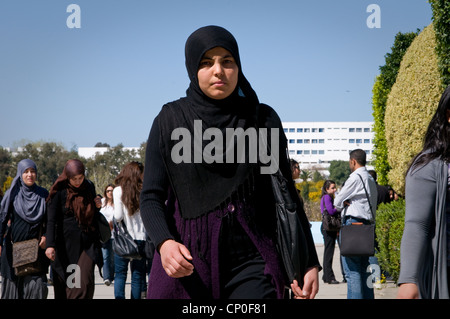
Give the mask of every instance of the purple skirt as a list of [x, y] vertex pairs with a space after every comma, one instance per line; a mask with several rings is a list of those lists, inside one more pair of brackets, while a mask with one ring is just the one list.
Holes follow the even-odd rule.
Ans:
[[219, 260], [219, 240], [222, 218], [227, 214], [236, 214], [236, 218], [259, 252], [265, 262], [264, 274], [269, 278], [277, 293], [277, 298], [283, 298], [285, 285], [281, 258], [278, 255], [275, 244], [269, 237], [258, 231], [245, 215], [244, 205], [235, 202], [226, 208], [217, 210], [195, 219], [182, 219], [176, 202], [175, 204], [174, 215], [180, 241], [189, 249], [193, 257], [194, 273], [189, 276], [181, 278], [170, 278], [162, 267], [160, 255], [155, 253], [149, 278], [147, 294], [147, 298], [152, 299], [221, 299], [221, 270]]

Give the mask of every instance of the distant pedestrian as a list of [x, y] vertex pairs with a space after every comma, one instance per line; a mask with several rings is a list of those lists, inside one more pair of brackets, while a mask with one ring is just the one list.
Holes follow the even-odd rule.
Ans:
[[[95, 287], [94, 274], [95, 264], [101, 269], [103, 262], [98, 225], [95, 222], [95, 214], [100, 214], [101, 199], [96, 196], [94, 183], [85, 178], [85, 166], [79, 159], [70, 159], [65, 165], [62, 173], [51, 187], [49, 196], [47, 200], [48, 207], [47, 242], [46, 256], [52, 261], [53, 281], [55, 299], [93, 299]], [[72, 276], [76, 270], [80, 276]], [[73, 280], [77, 280], [76, 284]]]
[[[46, 243], [45, 231], [46, 213], [46, 199], [48, 195], [48, 191], [36, 184], [37, 174], [37, 168], [35, 163], [29, 159], [24, 159], [19, 162], [17, 168], [17, 173], [1, 202], [0, 211], [1, 226], [0, 230], [1, 272], [2, 280], [1, 299], [46, 299], [48, 294], [47, 281], [46, 275], [48, 271], [49, 263], [45, 255], [44, 251]], [[32, 239], [37, 239], [39, 247], [38, 252], [38, 257], [39, 267], [36, 273], [24, 276], [16, 276], [12, 263], [13, 259], [13, 243], [18, 243]]]
[[[102, 244], [103, 266], [103, 277], [105, 285], [109, 286], [113, 282], [114, 278], [114, 253], [112, 247], [113, 237], [113, 233], [111, 233], [111, 237], [109, 240]], [[114, 211], [114, 203], [113, 196], [114, 184], [108, 184], [104, 191], [104, 196], [102, 199], [102, 205], [100, 211], [103, 214], [110, 225], [110, 229], [112, 230]]]
[[[342, 211], [343, 220], [341, 224], [346, 225], [354, 223], [361, 223], [368, 224], [375, 220], [375, 210], [377, 203], [377, 191], [375, 182], [366, 169], [366, 152], [360, 149], [357, 149], [350, 152], [350, 158], [349, 163], [351, 174], [335, 198], [334, 203], [338, 211]], [[373, 299], [374, 295], [373, 286], [367, 284], [371, 274], [367, 270], [370, 264], [369, 257], [363, 256], [342, 256], [342, 261], [347, 283], [347, 299]], [[365, 188], [367, 191], [369, 198], [367, 198]]]
[[378, 184], [377, 179], [377, 174], [375, 170], [368, 170], [369, 174], [371, 175], [375, 182], [376, 184], [378, 197], [377, 195], [377, 209], [380, 204], [384, 203], [388, 203], [392, 201], [389, 190], [389, 187], [382, 185]]
[[[321, 232], [324, 239], [324, 243], [323, 270], [322, 280], [326, 283], [331, 284], [336, 284], [340, 283], [336, 280], [332, 267], [333, 259], [335, 248], [337, 238], [339, 230], [332, 230], [334, 231], [325, 230], [322, 222], [321, 227]], [[326, 180], [322, 188], [322, 193], [320, 205], [321, 207], [321, 213], [324, 214], [325, 209], [330, 215], [334, 216], [340, 214], [334, 206], [333, 203], [334, 199], [334, 195], [337, 189], [334, 181], [330, 180]]]
[[140, 205], [139, 198], [142, 187], [142, 183], [144, 168], [142, 164], [138, 162], [130, 162], [124, 166], [114, 182], [116, 186], [113, 191], [114, 205], [114, 219], [119, 222], [123, 221], [130, 235], [138, 245], [142, 258], [138, 260], [136, 259], [131, 260], [115, 254], [114, 258], [115, 268], [114, 293], [116, 299], [125, 299], [125, 286], [128, 270], [128, 265], [130, 265], [131, 273], [131, 299], [141, 299], [142, 294], [146, 289], [146, 276], [147, 272], [146, 263], [146, 258], [144, 253], [146, 234], [140, 212]]

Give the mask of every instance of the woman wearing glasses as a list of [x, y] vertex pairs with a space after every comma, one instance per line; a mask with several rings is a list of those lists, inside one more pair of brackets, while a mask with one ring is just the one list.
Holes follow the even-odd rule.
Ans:
[[[103, 277], [105, 285], [109, 286], [114, 279], [114, 253], [112, 249], [112, 244], [113, 238], [111, 237], [108, 241], [102, 244], [102, 252], [104, 265], [103, 266]], [[104, 191], [104, 196], [102, 199], [102, 206], [100, 212], [103, 214], [110, 225], [110, 229], [112, 230], [112, 223], [114, 212], [114, 205], [113, 194], [114, 184], [108, 184]]]

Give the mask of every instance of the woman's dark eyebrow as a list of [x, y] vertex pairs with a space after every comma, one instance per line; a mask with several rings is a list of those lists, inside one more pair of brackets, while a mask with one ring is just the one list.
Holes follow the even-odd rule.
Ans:
[[[226, 54], [226, 55], [220, 57], [223, 59], [228, 58], [232, 58], [234, 57], [230, 54]], [[203, 60], [205, 59], [212, 60], [212, 57], [205, 56], [201, 59]]]

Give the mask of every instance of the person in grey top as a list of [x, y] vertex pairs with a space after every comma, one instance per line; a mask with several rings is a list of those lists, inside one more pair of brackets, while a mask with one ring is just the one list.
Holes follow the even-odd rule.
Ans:
[[[335, 198], [334, 203], [337, 210], [341, 212], [343, 218], [342, 225], [348, 225], [352, 223], [362, 223], [367, 224], [375, 221], [375, 211], [377, 204], [377, 192], [376, 183], [365, 167], [366, 163], [366, 154], [364, 150], [357, 149], [350, 152], [350, 156], [349, 165], [352, 172]], [[342, 256], [342, 263], [347, 283], [347, 299], [374, 299], [373, 285], [369, 284], [371, 275], [367, 270], [370, 264], [368, 256]]]
[[405, 211], [405, 225], [401, 245], [401, 268], [398, 282], [400, 286], [397, 298], [449, 299], [449, 230], [450, 216], [449, 173], [450, 151], [450, 85], [442, 95], [437, 110], [430, 122], [425, 136], [423, 150], [417, 154], [407, 172], [406, 178], [405, 191], [406, 206]]

